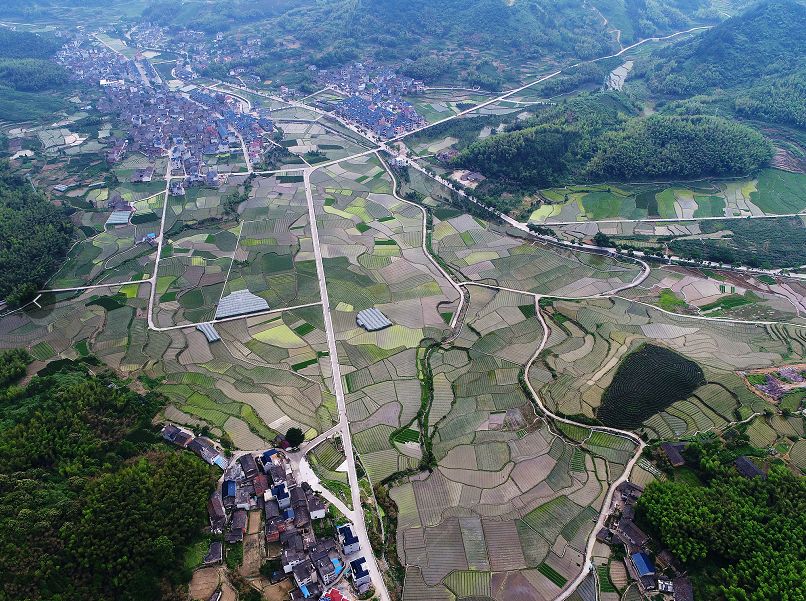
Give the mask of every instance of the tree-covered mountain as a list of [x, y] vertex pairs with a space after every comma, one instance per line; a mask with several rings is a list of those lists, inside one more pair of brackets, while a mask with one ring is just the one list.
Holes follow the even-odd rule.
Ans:
[[669, 95], [686, 96], [712, 91], [718, 88], [744, 87], [761, 79], [786, 77], [803, 68], [806, 57], [806, 6], [795, 0], [772, 0], [762, 3], [692, 39], [655, 52], [654, 61], [648, 75], [648, 83], [653, 90]]
[[595, 178], [626, 181], [669, 177], [687, 179], [709, 176], [744, 175], [767, 163], [773, 157], [772, 146], [760, 133], [746, 126], [721, 118], [709, 116], [684, 117], [660, 115], [654, 115], [645, 119], [632, 119], [626, 122], [623, 128], [607, 132], [596, 142], [597, 150], [586, 167], [586, 171]]
[[695, 24], [720, 22], [722, 15], [712, 3], [705, 0], [594, 0], [593, 4], [608, 21], [610, 27], [620, 32], [620, 41], [626, 45], [641, 39], [685, 29]]
[[488, 188], [497, 184], [500, 189], [515, 190], [549, 186], [577, 180], [636, 181], [658, 178], [686, 178], [746, 174], [767, 163], [772, 156], [772, 147], [763, 136], [747, 126], [718, 117], [658, 115], [641, 117], [625, 96], [612, 92], [604, 92], [576, 97], [537, 117], [516, 125], [513, 129], [472, 143], [454, 159], [455, 165], [478, 171], [495, 181]]
[[59, 90], [67, 84], [67, 73], [62, 67], [48, 60], [60, 47], [62, 42], [55, 37], [20, 31], [15, 31], [0, 27], [0, 120], [21, 121], [33, 120], [61, 109], [64, 104], [57, 96], [39, 93]]
[[72, 239], [72, 228], [61, 208], [55, 206], [33, 190], [27, 181], [11, 173], [7, 163], [0, 163], [0, 299], [6, 299], [12, 305], [17, 305], [27, 300], [41, 286], [60, 265]]
[[172, 592], [190, 576], [183, 569], [183, 553], [200, 535], [207, 522], [205, 506], [214, 481], [209, 466], [189, 452], [168, 449], [152, 431], [151, 420], [163, 401], [152, 394], [142, 396], [129, 391], [119, 380], [92, 366], [99, 375], [90, 377], [86, 364], [70, 364], [61, 372], [36, 377], [25, 387], [13, 385], [30, 359], [23, 351], [8, 351], [0, 355], [0, 496], [0, 600], [98, 601], [105, 599], [144, 601], [181, 598]]

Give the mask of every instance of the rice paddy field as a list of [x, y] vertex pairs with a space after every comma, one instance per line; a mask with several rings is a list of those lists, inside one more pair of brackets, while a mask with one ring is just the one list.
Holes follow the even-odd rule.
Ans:
[[463, 279], [536, 293], [563, 296], [580, 296], [602, 293], [632, 281], [641, 273], [637, 264], [592, 254], [578, 253], [516, 238], [494, 230], [485, 222], [465, 214], [454, 215], [450, 212], [437, 210], [435, 214], [431, 246]]
[[79, 217], [82, 223], [81, 230], [91, 235], [77, 242], [71, 249], [63, 265], [47, 284], [47, 288], [64, 288], [147, 279], [153, 272], [156, 256], [155, 247], [141, 240], [151, 231], [147, 226], [137, 225], [129, 225], [112, 228], [97, 232], [96, 227], [103, 227], [103, 222], [98, 223], [99, 216], [105, 221], [107, 214], [85, 213]]
[[450, 345], [439, 347], [430, 356], [434, 393], [428, 420], [437, 465], [431, 474], [424, 472], [401, 483], [390, 491], [399, 511], [397, 542], [402, 564], [408, 565], [403, 596], [405, 601], [477, 597], [499, 599], [551, 599], [582, 570], [584, 544], [592, 530], [609, 483], [621, 474], [634, 449], [630, 441], [580, 427], [569, 434], [551, 428], [537, 416], [519, 381], [520, 372], [539, 346], [543, 332], [534, 310], [534, 296], [470, 286], [469, 312], [460, 334]]
[[[79, 238], [71, 249], [65, 262], [48, 283], [48, 288], [62, 288], [111, 283], [147, 278], [153, 271], [156, 258], [154, 247], [144, 241], [147, 235], [159, 232], [159, 221], [164, 201], [164, 182], [159, 181], [152, 184], [127, 184], [118, 186], [111, 190], [105, 187], [79, 188], [69, 191], [64, 202], [77, 209], [71, 217]], [[119, 196], [135, 208], [128, 224], [108, 227], [106, 222], [112, 211], [106, 207], [111, 193], [113, 197]]]
[[[655, 438], [675, 439], [710, 430], [720, 431], [728, 425], [775, 407], [746, 388], [738, 371], [801, 362], [806, 350], [806, 330], [785, 324], [760, 325], [698, 320], [673, 315], [620, 298], [572, 302], [556, 300], [545, 307], [551, 334], [546, 348], [530, 371], [530, 377], [547, 406], [566, 415], [580, 415], [601, 420], [610, 425], [626, 425]], [[652, 360], [665, 352], [693, 375], [683, 382], [677, 369], [674, 376], [659, 377], [669, 365], [668, 359], [653, 367]], [[656, 349], [644, 360], [639, 351], [649, 349]], [[635, 423], [620, 423], [628, 414]], [[651, 388], [643, 379], [652, 376]]]
[[[448, 327], [441, 313], [454, 313], [460, 296], [433, 265], [422, 249], [423, 215], [419, 208], [398, 200], [391, 194], [391, 179], [375, 157], [365, 157], [318, 170], [312, 178], [320, 238], [334, 326], [340, 346], [348, 412], [355, 446], [372, 481], [377, 482], [394, 472], [416, 466], [420, 456], [420, 448], [403, 440], [394, 445], [390, 440], [391, 434], [414, 418], [421, 405], [421, 386], [417, 369], [417, 350], [425, 338], [442, 339]], [[378, 332], [367, 332], [356, 324], [357, 312], [376, 306], [394, 325]]]
[[82, 293], [48, 294], [40, 299], [41, 308], [13, 315], [0, 321], [0, 348], [28, 347], [36, 359], [33, 367], [37, 369], [54, 360], [77, 359], [92, 354], [108, 366], [132, 377], [147, 376], [151, 386], [169, 399], [165, 418], [190, 425], [209, 424], [216, 435], [228, 434], [238, 448], [259, 448], [294, 425], [313, 435], [332, 426], [336, 410], [335, 400], [329, 391], [321, 364], [328, 361], [321, 308], [315, 307], [215, 324], [222, 341], [209, 344], [203, 334], [192, 327], [161, 331], [149, 330], [145, 319], [149, 291], [147, 284], [89, 290]]
[[670, 187], [660, 187], [648, 185], [618, 186], [606, 184], [596, 185], [579, 185], [541, 190], [540, 194], [547, 202], [531, 214], [530, 222], [544, 224], [584, 221], [653, 219], [691, 219], [721, 217], [741, 217], [765, 215], [779, 215], [799, 213], [806, 209], [806, 195], [803, 191], [806, 176], [766, 168], [754, 179], [719, 181], [705, 181], [694, 186], [690, 184]]

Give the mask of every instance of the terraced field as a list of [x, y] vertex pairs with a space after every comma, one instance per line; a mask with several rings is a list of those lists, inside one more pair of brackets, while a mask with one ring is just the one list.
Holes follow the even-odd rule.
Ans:
[[[630, 415], [630, 425], [654, 437], [675, 438], [703, 431], [723, 428], [728, 423], [744, 419], [768, 407], [767, 402], [747, 389], [736, 371], [799, 362], [806, 352], [806, 339], [803, 329], [782, 324], [773, 326], [723, 323], [676, 316], [622, 299], [575, 301], [555, 301], [544, 306], [552, 330], [546, 349], [530, 371], [530, 378], [549, 408], [565, 414], [620, 421]], [[625, 378], [631, 371], [630, 358], [646, 344], [665, 349], [661, 353], [688, 367], [692, 376], [686, 382], [686, 389], [675, 390], [682, 384], [677, 373], [661, 378], [669, 363], [665, 360], [656, 366], [635, 371], [634, 377]], [[606, 391], [610, 392], [608, 409], [603, 403]], [[700, 381], [697, 369], [701, 369], [704, 379]], [[625, 365], [629, 368], [619, 376]]]
[[646, 344], [627, 356], [620, 364], [611, 383], [602, 395], [602, 402], [595, 416], [607, 426], [623, 429], [632, 429], [637, 427], [646, 419], [663, 410], [676, 401], [685, 399], [705, 382], [702, 370], [696, 363], [666, 348], [650, 344]]
[[509, 236], [494, 230], [487, 223], [465, 214], [454, 216], [448, 211], [442, 220], [435, 214], [432, 239], [433, 250], [466, 280], [536, 293], [563, 296], [588, 296], [608, 291], [633, 281], [641, 272], [636, 263], [616, 261], [611, 258], [583, 253], [574, 253]]
[[320, 432], [332, 426], [336, 410], [335, 401], [328, 391], [319, 363], [327, 352], [319, 307], [216, 324], [221, 342], [208, 343], [204, 335], [193, 327], [162, 332], [149, 330], [143, 317], [148, 297], [148, 286], [133, 287], [131, 296], [114, 289], [99, 289], [78, 293], [52, 294], [41, 299], [42, 308], [0, 321], [0, 348], [32, 346], [40, 359], [34, 366], [43, 366], [45, 361], [56, 359], [75, 359], [92, 354], [114, 369], [127, 374], [147, 376], [151, 386], [170, 400], [165, 416], [176, 422], [189, 424], [208, 423], [218, 435], [226, 432], [239, 448], [257, 448], [292, 426], [302, 427], [304, 431]]
[[651, 185], [614, 186], [609, 184], [595, 185], [578, 185], [541, 190], [540, 195], [547, 201], [531, 214], [530, 222], [545, 224], [607, 220], [684, 219], [792, 214], [801, 212], [806, 206], [806, 196], [802, 193], [804, 176], [773, 169], [765, 169], [754, 179], [705, 182], [694, 186], [683, 184], [670, 187]]
[[[447, 327], [440, 313], [455, 312], [460, 296], [422, 251], [423, 217], [418, 207], [398, 201], [391, 194], [391, 180], [375, 157], [366, 157], [316, 171], [312, 180], [318, 213], [320, 238], [330, 299], [345, 381], [347, 408], [352, 427], [355, 446], [370, 477], [376, 482], [395, 472], [417, 466], [421, 453], [418, 445], [401, 440], [393, 444], [389, 435], [413, 420], [421, 404], [421, 388], [417, 370], [417, 350], [424, 339], [441, 339]], [[356, 312], [376, 306], [394, 325], [378, 332], [368, 332], [356, 325]]]
[[539, 346], [543, 331], [534, 311], [523, 311], [534, 297], [470, 286], [471, 303], [462, 332], [449, 346], [439, 347], [429, 356], [434, 390], [428, 421], [436, 464], [433, 473], [422, 473], [401, 482], [390, 492], [399, 509], [397, 542], [403, 564], [420, 567], [407, 573], [403, 599], [440, 599], [453, 592], [458, 598], [478, 596], [497, 599], [550, 599], [581, 570], [583, 549], [595, 522], [609, 481], [620, 475], [634, 450], [630, 441], [578, 427], [573, 436], [557, 436], [537, 415], [519, 380], [520, 372]]

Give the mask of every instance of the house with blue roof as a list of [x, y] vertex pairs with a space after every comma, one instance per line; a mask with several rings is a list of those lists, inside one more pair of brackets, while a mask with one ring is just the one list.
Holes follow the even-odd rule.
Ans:
[[354, 584], [359, 590], [370, 582], [371, 578], [366, 566], [366, 560], [364, 557], [360, 557], [350, 562], [351, 573]]
[[337, 528], [338, 533], [342, 548], [344, 554], [349, 556], [360, 551], [360, 543], [353, 530], [352, 524], [348, 523]]
[[657, 590], [656, 570], [655, 565], [647, 554], [643, 552], [630, 554], [630, 563], [627, 568], [633, 567], [630, 571], [632, 576], [638, 580], [641, 588], [645, 591]]
[[631, 559], [640, 577], [641, 576], [651, 576], [655, 574], [655, 567], [652, 561], [647, 554], [643, 552], [631, 554]]

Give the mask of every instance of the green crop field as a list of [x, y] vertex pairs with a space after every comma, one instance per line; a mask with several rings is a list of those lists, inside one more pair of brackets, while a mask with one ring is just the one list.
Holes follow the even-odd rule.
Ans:
[[702, 369], [694, 362], [671, 350], [651, 344], [647, 344], [626, 357], [619, 366], [611, 384], [605, 391], [602, 397], [602, 403], [597, 412], [597, 417], [607, 426], [632, 429], [637, 427], [648, 417], [662, 410], [672, 403], [687, 397], [705, 381]]
[[709, 217], [723, 217], [726, 204], [724, 198], [712, 195], [708, 196], [695, 195], [695, 200], [697, 204], [697, 208], [694, 212], [693, 216], [696, 218]]
[[539, 572], [545, 576], [553, 583], [559, 587], [563, 587], [567, 583], [567, 579], [560, 574], [550, 566], [545, 563], [541, 563], [537, 568]]
[[793, 173], [774, 169], [765, 169], [758, 175], [757, 191], [750, 194], [752, 202], [766, 213], [775, 214], [785, 214], [798, 213], [806, 209], [806, 175]]

